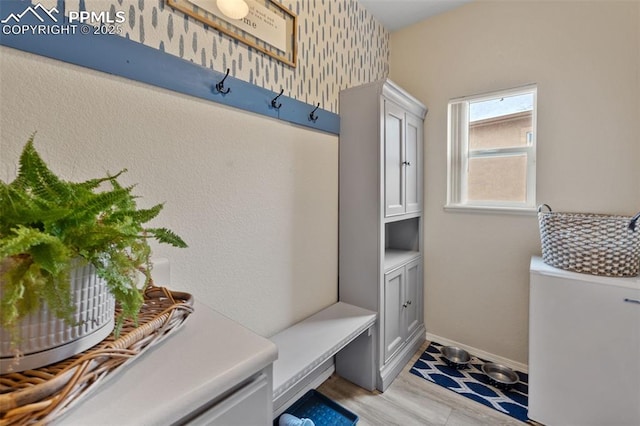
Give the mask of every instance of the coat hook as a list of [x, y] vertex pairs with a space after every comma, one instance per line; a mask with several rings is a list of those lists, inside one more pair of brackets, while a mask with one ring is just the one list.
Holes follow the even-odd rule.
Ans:
[[271, 100], [271, 105], [273, 109], [279, 110], [282, 105], [281, 103], [276, 103], [276, 101], [283, 93], [284, 89], [281, 89], [281, 92], [276, 97]]
[[231, 90], [232, 89], [228, 88], [225, 90], [224, 86], [224, 82], [228, 76], [230, 71], [229, 68], [227, 68], [225, 77], [218, 83], [215, 86], [215, 87], [217, 91], [218, 92], [224, 95], [224, 94], [228, 94]]
[[314, 114], [317, 109], [319, 108], [320, 104], [319, 102], [316, 107], [314, 109], [309, 115], [309, 120], [315, 123], [317, 121], [318, 117], [318, 116]]

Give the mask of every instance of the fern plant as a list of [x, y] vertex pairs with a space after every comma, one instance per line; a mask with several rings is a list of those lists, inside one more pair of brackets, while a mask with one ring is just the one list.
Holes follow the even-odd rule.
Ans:
[[186, 243], [176, 234], [166, 228], [150, 228], [143, 225], [160, 214], [164, 204], [159, 204], [149, 209], [137, 209], [133, 187], [124, 187], [117, 181], [124, 170], [115, 175], [76, 183], [63, 180], [52, 172], [35, 150], [32, 135], [24, 147], [20, 157], [17, 177], [10, 183], [0, 182], [0, 284], [2, 296], [0, 300], [0, 325], [11, 332], [22, 318], [39, 308], [43, 301], [59, 317], [71, 324], [74, 311], [69, 280], [70, 272], [78, 261], [91, 263], [95, 267], [97, 275], [105, 280], [110, 291], [123, 310], [116, 327], [117, 332], [124, 318], [136, 318], [143, 301], [143, 291], [137, 287], [137, 271], [142, 271], [146, 277], [145, 287], [150, 282], [150, 248], [147, 240], [152, 239], [178, 247], [187, 247]]

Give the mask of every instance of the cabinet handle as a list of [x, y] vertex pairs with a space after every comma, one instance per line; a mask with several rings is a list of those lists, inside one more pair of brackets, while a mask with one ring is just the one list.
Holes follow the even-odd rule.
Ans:
[[410, 300], [406, 302], [402, 305], [404, 307], [402, 308], [407, 308], [410, 304], [411, 306], [411, 302]]
[[403, 161], [403, 162], [402, 164], [407, 166], [411, 166], [411, 163], [407, 161]]
[[640, 304], [640, 300], [625, 298], [624, 301], [625, 302], [631, 303]]
[[404, 308], [407, 308], [408, 307], [407, 303], [405, 303], [401, 306]]

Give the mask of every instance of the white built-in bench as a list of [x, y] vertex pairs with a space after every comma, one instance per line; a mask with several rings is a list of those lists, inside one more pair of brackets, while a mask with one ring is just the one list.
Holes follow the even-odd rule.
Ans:
[[374, 334], [369, 330], [375, 325], [377, 316], [374, 312], [342, 302], [338, 302], [269, 338], [278, 346], [278, 358], [273, 367], [273, 383], [274, 417], [278, 415], [307, 391], [323, 382], [334, 370], [333, 356], [336, 355], [335, 371], [349, 380], [371, 391], [375, 386], [374, 363]]

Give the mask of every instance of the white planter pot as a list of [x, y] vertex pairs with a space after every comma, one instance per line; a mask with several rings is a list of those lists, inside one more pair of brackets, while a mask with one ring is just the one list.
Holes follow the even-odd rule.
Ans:
[[109, 291], [104, 280], [96, 276], [95, 269], [91, 264], [73, 269], [70, 276], [72, 299], [77, 308], [73, 318], [76, 324], [71, 326], [51, 313], [44, 302], [40, 310], [31, 314], [23, 319], [18, 326], [20, 338], [16, 348], [24, 355], [16, 359], [15, 354], [11, 347], [11, 337], [8, 331], [0, 326], [0, 374], [34, 369], [60, 361], [84, 351], [102, 341], [112, 332], [114, 325], [115, 300]]

